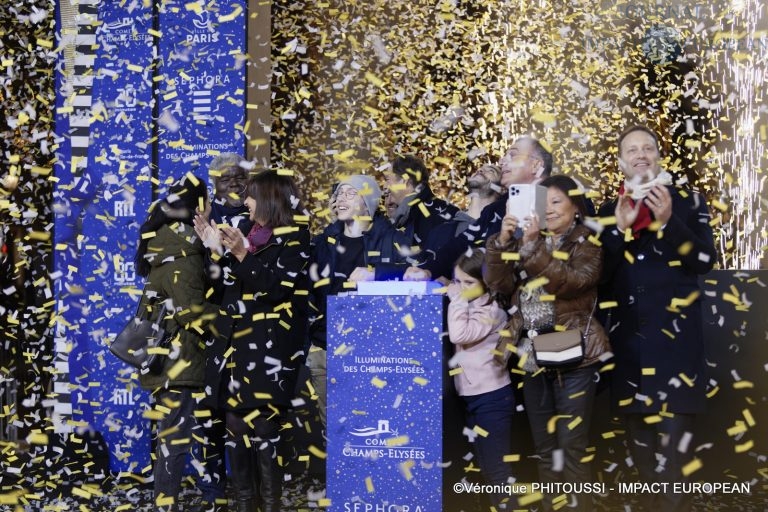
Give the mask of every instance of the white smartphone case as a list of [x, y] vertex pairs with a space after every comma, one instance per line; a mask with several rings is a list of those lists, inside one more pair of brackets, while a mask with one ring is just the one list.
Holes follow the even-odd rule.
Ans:
[[546, 222], [547, 188], [540, 185], [526, 184], [514, 184], [509, 186], [509, 196], [507, 204], [507, 213], [513, 215], [522, 223], [524, 219], [534, 213], [538, 214], [540, 227], [545, 228]]

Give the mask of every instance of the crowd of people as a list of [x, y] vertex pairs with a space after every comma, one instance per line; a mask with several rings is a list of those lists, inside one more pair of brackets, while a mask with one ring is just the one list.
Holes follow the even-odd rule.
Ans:
[[[552, 174], [553, 156], [536, 138], [517, 138], [497, 165], [485, 163], [467, 177], [468, 207], [465, 211], [434, 195], [426, 166], [417, 156], [397, 156], [382, 177], [362, 174], [340, 176], [330, 195], [331, 222], [312, 238], [299, 189], [291, 177], [269, 169], [249, 176], [237, 154], [218, 155], [208, 167], [214, 193], [209, 201], [205, 179], [188, 173], [171, 187], [167, 196], [154, 204], [144, 224], [136, 258], [137, 272], [146, 278], [141, 307], [148, 310], [166, 305], [165, 325], [177, 333], [161, 375], [142, 375], [141, 385], [152, 392], [159, 419], [154, 487], [158, 507], [176, 510], [189, 438], [202, 440], [203, 468], [199, 484], [210, 510], [227, 509], [226, 482], [229, 477], [235, 511], [279, 511], [283, 474], [278, 459], [281, 418], [291, 406], [301, 365], [307, 364], [321, 423], [326, 427], [326, 306], [328, 296], [349, 293], [357, 282], [376, 280], [440, 280], [446, 284], [448, 338], [455, 351], [448, 363], [454, 370], [454, 389], [464, 407], [466, 426], [489, 432], [472, 443], [481, 474], [488, 484], [512, 483], [518, 478], [507, 456], [520, 451], [511, 415], [523, 405], [533, 440], [539, 482], [590, 482], [592, 477], [587, 448], [598, 371], [610, 376], [612, 412], [625, 419], [629, 450], [641, 481], [683, 481], [695, 416], [704, 406], [706, 378], [697, 277], [713, 268], [716, 258], [707, 204], [697, 193], [673, 183], [662, 167], [658, 135], [644, 126], [630, 126], [618, 139], [619, 166], [626, 177], [615, 198], [596, 211], [579, 184], [567, 175]], [[583, 356], [568, 366], [541, 365], [534, 348], [537, 335], [577, 328], [583, 335]], [[509, 185], [538, 184], [546, 189], [546, 209], [520, 218], [508, 212]], [[648, 495], [647, 510], [687, 510], [686, 495]], [[515, 508], [509, 497], [500, 492], [490, 497], [497, 510]], [[584, 495], [568, 496], [571, 509], [592, 510]], [[549, 511], [559, 497], [546, 495], [542, 506]]]

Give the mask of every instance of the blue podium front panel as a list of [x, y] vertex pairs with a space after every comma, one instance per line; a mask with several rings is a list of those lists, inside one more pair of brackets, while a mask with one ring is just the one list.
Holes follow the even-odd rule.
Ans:
[[442, 297], [438, 296], [356, 296], [328, 297], [328, 412], [327, 495], [331, 502], [329, 511], [439, 512], [442, 508], [441, 492], [442, 476], [440, 463], [442, 456], [442, 355], [441, 351]]

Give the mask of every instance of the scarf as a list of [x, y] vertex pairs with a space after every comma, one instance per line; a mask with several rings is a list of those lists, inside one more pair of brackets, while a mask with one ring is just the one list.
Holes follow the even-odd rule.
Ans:
[[268, 227], [262, 226], [255, 222], [247, 236], [247, 239], [249, 243], [248, 250], [250, 253], [254, 253], [265, 246], [271, 237], [273, 233], [272, 229]]
[[215, 221], [218, 224], [226, 223], [231, 225], [234, 227], [239, 227], [233, 221], [240, 216], [241, 220], [248, 221], [248, 210], [246, 206], [230, 207], [225, 204], [214, 201], [211, 205], [211, 210], [210, 219]]
[[[647, 206], [641, 198], [640, 208], [637, 217], [632, 226], [633, 236], [635, 239], [639, 238], [641, 231], [649, 226], [653, 221], [650, 209]], [[623, 196], [625, 193], [624, 183], [622, 183], [619, 189], [619, 195]], [[629, 200], [632, 207], [635, 207], [636, 203], [634, 199], [630, 198]]]

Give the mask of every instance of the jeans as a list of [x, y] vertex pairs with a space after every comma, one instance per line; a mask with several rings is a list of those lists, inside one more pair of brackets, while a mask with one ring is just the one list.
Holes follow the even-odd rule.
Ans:
[[[581, 460], [585, 457], [589, 439], [589, 426], [596, 387], [595, 370], [592, 366], [563, 371], [544, 371], [537, 374], [528, 374], [524, 381], [524, 397], [538, 461], [540, 482], [591, 482], [591, 466]], [[567, 509], [590, 511], [592, 507], [587, 494], [570, 496], [570, 502], [577, 501], [577, 506]], [[551, 507], [552, 496], [545, 496], [545, 507]]]
[[[173, 388], [159, 390], [154, 394], [157, 405], [166, 407], [170, 410], [158, 421], [157, 428], [156, 460], [154, 468], [154, 495], [156, 500], [162, 495], [166, 497], [172, 497], [177, 506], [187, 455], [191, 451], [193, 427], [195, 423], [193, 412], [195, 405], [195, 400], [192, 395], [192, 388]], [[180, 439], [187, 441], [179, 443]]]
[[[462, 396], [466, 409], [466, 419], [468, 428], [473, 429], [476, 425], [489, 433], [486, 437], [479, 435], [474, 439], [474, 450], [481, 473], [487, 484], [507, 484], [512, 476], [511, 463], [503, 460], [504, 456], [520, 452], [513, 448], [512, 437], [512, 420], [515, 409], [514, 392], [511, 384], [499, 389], [478, 395]], [[492, 502], [498, 508], [505, 495], [500, 493], [491, 495]]]
[[327, 428], [327, 419], [326, 415], [327, 405], [327, 372], [326, 368], [327, 362], [327, 351], [318, 347], [312, 346], [307, 357], [307, 366], [309, 367], [311, 383], [317, 396], [317, 405], [323, 429]]
[[[691, 414], [675, 414], [671, 416], [663, 416], [660, 422], [648, 424], [645, 419], [652, 415], [640, 414], [627, 414], [624, 419], [628, 429], [630, 452], [641, 482], [685, 482], [689, 479], [682, 474], [682, 469], [691, 459], [692, 441], [688, 440], [688, 448], [683, 453], [679, 449], [679, 443], [685, 434], [692, 434], [696, 416]], [[643, 506], [645, 510], [656, 512], [682, 512], [691, 510], [691, 496], [685, 493], [669, 493], [644, 495]]]

